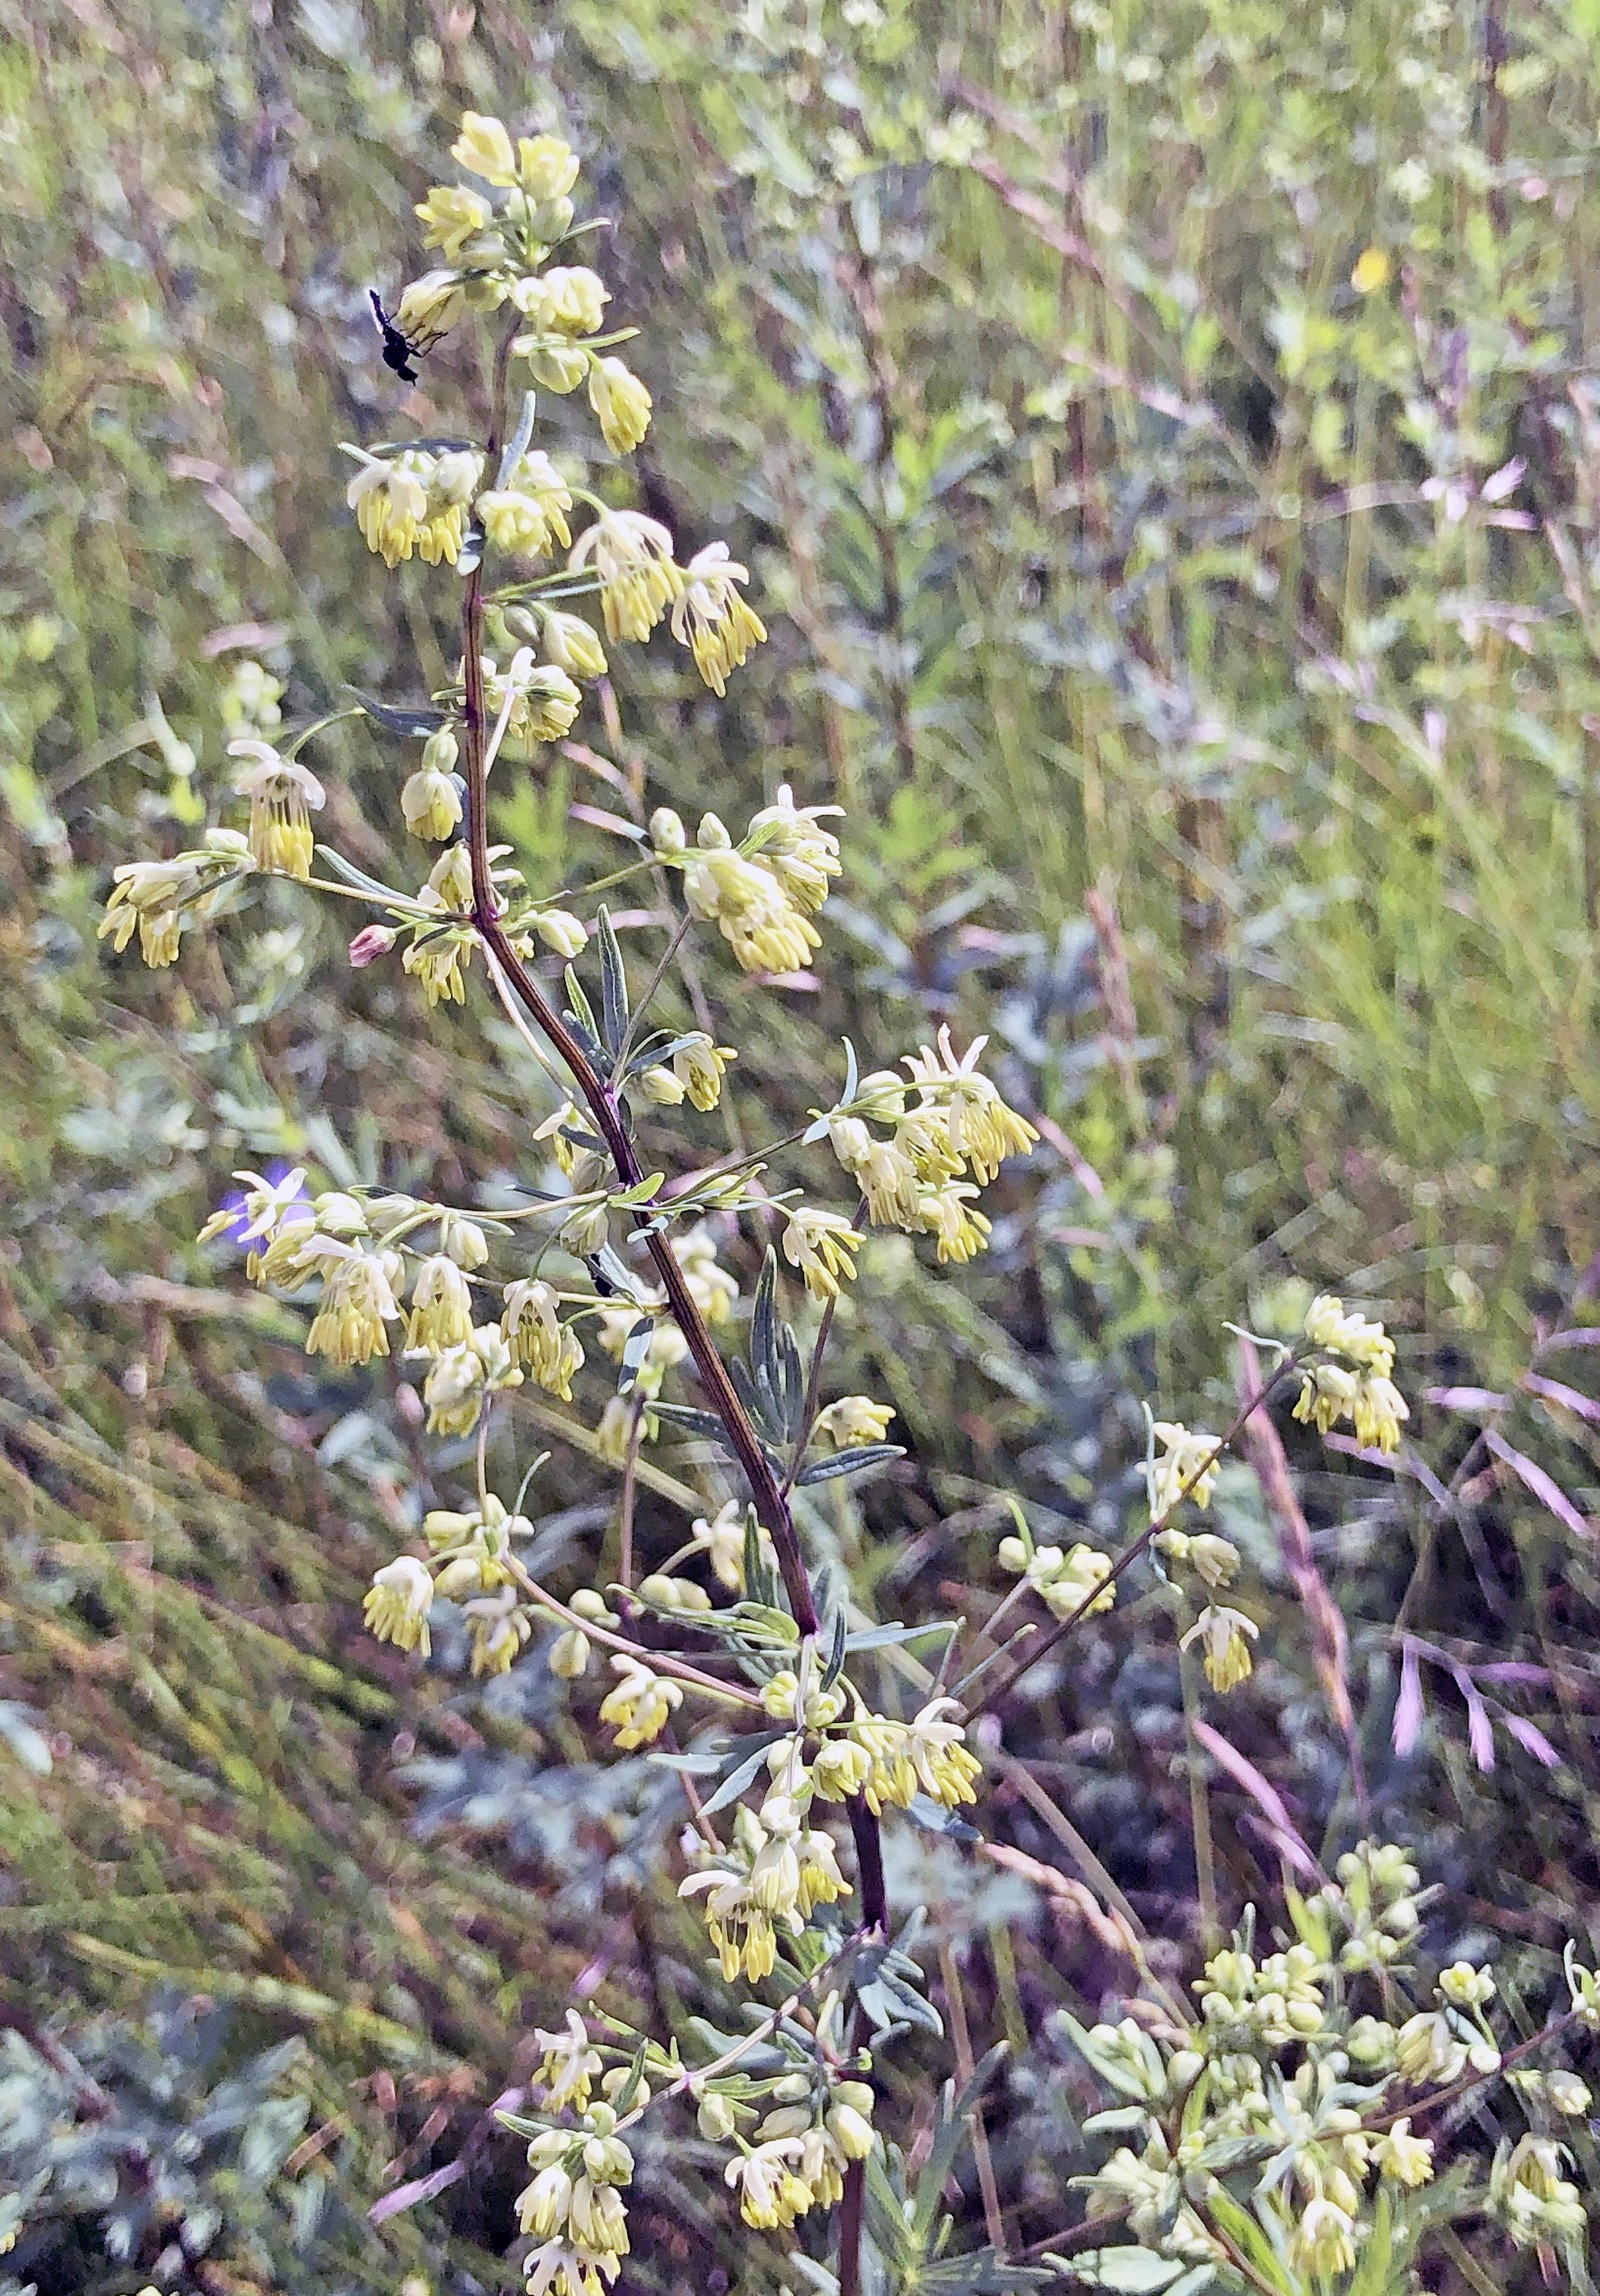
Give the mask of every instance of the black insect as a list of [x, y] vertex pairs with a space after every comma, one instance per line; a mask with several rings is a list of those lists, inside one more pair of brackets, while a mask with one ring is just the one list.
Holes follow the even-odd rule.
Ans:
[[431, 345], [411, 339], [395, 324], [375, 289], [368, 289], [376, 324], [382, 336], [383, 363], [401, 379], [414, 383], [419, 378], [414, 362]]

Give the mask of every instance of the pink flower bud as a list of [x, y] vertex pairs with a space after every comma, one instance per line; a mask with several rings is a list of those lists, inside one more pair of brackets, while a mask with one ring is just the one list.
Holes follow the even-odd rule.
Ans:
[[353, 968], [363, 969], [391, 949], [398, 936], [395, 929], [374, 923], [368, 925], [355, 936], [349, 947], [349, 961]]

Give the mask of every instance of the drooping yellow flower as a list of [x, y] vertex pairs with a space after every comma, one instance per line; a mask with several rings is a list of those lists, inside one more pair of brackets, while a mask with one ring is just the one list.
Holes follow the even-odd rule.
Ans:
[[502, 1328], [513, 1361], [527, 1367], [538, 1385], [566, 1401], [571, 1401], [571, 1379], [585, 1361], [584, 1349], [574, 1331], [559, 1322], [555, 1295], [538, 1279], [521, 1279], [505, 1286]]
[[497, 1676], [507, 1671], [532, 1633], [528, 1613], [518, 1605], [513, 1587], [507, 1586], [496, 1594], [466, 1603], [463, 1608], [472, 1633], [471, 1671], [475, 1677]]
[[987, 1216], [970, 1208], [978, 1190], [969, 1183], [948, 1180], [939, 1186], [924, 1188], [918, 1201], [916, 1227], [936, 1238], [938, 1259], [941, 1265], [955, 1261], [963, 1265], [986, 1248], [992, 1226]]
[[1223, 1693], [1246, 1680], [1253, 1669], [1249, 1644], [1259, 1636], [1259, 1627], [1243, 1613], [1226, 1606], [1209, 1605], [1182, 1637], [1180, 1646], [1186, 1648], [1197, 1641], [1202, 1645], [1205, 1674], [1213, 1689]]
[[1411, 2136], [1408, 2117], [1400, 2119], [1377, 2140], [1373, 2157], [1382, 2175], [1408, 2187], [1415, 2187], [1432, 2177], [1433, 2141]]
[[252, 760], [234, 783], [234, 791], [250, 800], [249, 841], [255, 865], [264, 871], [289, 874], [302, 882], [309, 878], [315, 842], [308, 815], [322, 808], [326, 800], [322, 783], [296, 760], [283, 758], [269, 744], [248, 737], [229, 743], [228, 755]]
[[431, 1649], [427, 1619], [434, 1598], [434, 1581], [427, 1567], [415, 1557], [404, 1555], [376, 1571], [363, 1603], [365, 1625], [379, 1642], [390, 1642], [402, 1650], [420, 1649], [425, 1658]]
[[648, 430], [652, 403], [648, 389], [619, 357], [608, 357], [595, 360], [590, 370], [588, 387], [589, 402], [598, 420], [604, 442], [613, 454], [628, 454], [641, 443]]
[[938, 1032], [937, 1049], [925, 1046], [904, 1062], [925, 1106], [947, 1109], [951, 1149], [957, 1157], [970, 1161], [974, 1178], [982, 1185], [994, 1178], [1006, 1156], [1026, 1153], [1038, 1137], [1036, 1129], [1005, 1103], [994, 1084], [975, 1067], [989, 1038], [980, 1037], [960, 1059], [955, 1054], [948, 1025]]
[[199, 867], [186, 857], [171, 863], [133, 863], [119, 865], [113, 873], [113, 885], [97, 937], [111, 937], [118, 953], [125, 949], [136, 925], [144, 963], [153, 968], [166, 967], [176, 960], [181, 929], [180, 905], [189, 903], [200, 890], [201, 880]]
[[336, 1237], [321, 1234], [296, 1245], [298, 1259], [323, 1275], [325, 1287], [305, 1344], [307, 1354], [323, 1354], [340, 1365], [358, 1365], [390, 1352], [386, 1324], [402, 1313], [394, 1291], [402, 1273], [400, 1259], [395, 1251], [368, 1252]]
[[414, 1282], [406, 1342], [409, 1349], [437, 1355], [470, 1340], [472, 1329], [471, 1287], [460, 1269], [447, 1256], [436, 1255], [424, 1262]]
[[1356, 2262], [1355, 2225], [1351, 2215], [1320, 2195], [1308, 2202], [1292, 2241], [1289, 2254], [1293, 2268], [1310, 2276], [1329, 2277], [1350, 2271]]
[[682, 1702], [682, 1687], [670, 1678], [658, 1675], [636, 1659], [618, 1654], [610, 1661], [619, 1680], [599, 1707], [599, 1718], [616, 1728], [616, 1744], [621, 1751], [631, 1751], [657, 1738]]
[[1196, 1432], [1177, 1423], [1155, 1423], [1153, 1430], [1155, 1440], [1162, 1446], [1162, 1456], [1156, 1458], [1151, 1469], [1150, 1509], [1153, 1522], [1166, 1514], [1186, 1496], [1202, 1509], [1208, 1506], [1217, 1482], [1217, 1438], [1205, 1432]]
[[567, 2010], [563, 2027], [552, 2030], [535, 2029], [534, 2039], [543, 2052], [536, 2079], [546, 2093], [545, 2101], [553, 2112], [570, 2107], [580, 2112], [588, 2105], [592, 2085], [603, 2074], [603, 2060], [592, 2047], [582, 2019], [575, 2008]]
[[607, 636], [612, 641], [644, 642], [680, 593], [683, 578], [673, 560], [673, 538], [668, 528], [639, 512], [616, 510], [603, 513], [583, 531], [570, 554], [569, 566], [576, 571], [592, 561], [601, 586], [602, 605]]
[[816, 1298], [831, 1299], [838, 1297], [841, 1283], [852, 1282], [857, 1272], [854, 1253], [859, 1250], [863, 1239], [843, 1216], [817, 1208], [803, 1206], [788, 1214], [783, 1238], [784, 1257], [802, 1274], [808, 1292]]
[[814, 2204], [812, 2190], [794, 2171], [791, 2164], [802, 2148], [800, 2139], [786, 2137], [765, 2143], [728, 2162], [724, 2181], [738, 2190], [742, 2219], [757, 2229], [788, 2228]]
[[529, 558], [543, 555], [554, 544], [567, 549], [571, 542], [566, 515], [573, 506], [570, 492], [546, 453], [523, 454], [505, 483], [479, 496], [475, 507], [488, 538], [497, 549]]
[[749, 580], [748, 570], [732, 559], [726, 542], [715, 542], [699, 552], [683, 570], [684, 587], [671, 615], [672, 636], [689, 648], [703, 682], [720, 697], [725, 693], [727, 673], [745, 661], [751, 647], [766, 639], [766, 627], [743, 598], [736, 586]]
[[409, 776], [401, 791], [402, 815], [410, 833], [436, 842], [453, 838], [464, 819], [464, 796], [455, 776], [446, 771], [424, 766]]

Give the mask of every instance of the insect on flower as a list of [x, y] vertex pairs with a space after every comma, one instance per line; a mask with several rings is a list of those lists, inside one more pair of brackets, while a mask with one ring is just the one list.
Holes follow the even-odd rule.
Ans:
[[407, 383], [415, 383], [419, 379], [414, 361], [431, 348], [437, 336], [423, 340], [421, 335], [408, 335], [388, 312], [376, 289], [369, 289], [369, 296], [382, 345], [382, 356], [384, 365]]

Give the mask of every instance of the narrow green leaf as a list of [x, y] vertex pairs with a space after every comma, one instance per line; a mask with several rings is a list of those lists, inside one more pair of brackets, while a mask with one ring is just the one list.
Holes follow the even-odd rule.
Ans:
[[603, 1039], [614, 1060], [621, 1049], [627, 1032], [629, 1007], [624, 961], [607, 908], [603, 905], [598, 911], [596, 935], [599, 943], [602, 973]]
[[850, 1448], [816, 1461], [801, 1470], [796, 1479], [797, 1485], [808, 1486], [847, 1475], [869, 1472], [906, 1455], [903, 1447], [885, 1444], [874, 1444]]

